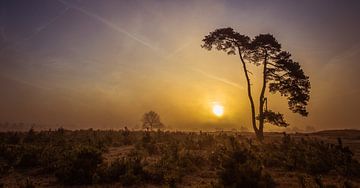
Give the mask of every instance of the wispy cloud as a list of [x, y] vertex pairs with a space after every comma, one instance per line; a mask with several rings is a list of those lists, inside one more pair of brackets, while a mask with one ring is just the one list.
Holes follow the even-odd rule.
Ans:
[[244, 87], [238, 84], [223, 78], [217, 76], [206, 72], [198, 69], [190, 69], [193, 71], [201, 74], [205, 76], [218, 81], [228, 85], [231, 86], [236, 87], [242, 89], [244, 89]]
[[157, 48], [145, 41], [141, 39], [137, 36], [131, 33], [125, 29], [102, 17], [96, 14], [85, 9], [69, 3], [63, 0], [57, 0], [61, 3], [67, 7], [78, 11], [98, 21], [102, 23], [108, 27], [116, 31], [129, 37], [147, 47], [153, 50], [158, 51], [158, 48]]
[[[1, 56], [5, 49], [12, 48], [16, 49], [17, 47], [26, 41], [28, 41], [32, 39], [41, 32], [47, 28], [51, 25], [53, 24], [69, 10], [69, 8], [66, 8], [57, 15], [41, 26], [39, 27], [33, 32], [22, 40], [9, 45], [10, 46], [7, 46], [2, 49], [0, 49], [0, 54]], [[7, 39], [6, 34], [5, 36], [4, 28], [1, 28], [0, 32], [0, 36], [1, 36], [5, 39]]]
[[[166, 56], [165, 56], [160, 49], [141, 39], [137, 36], [131, 33], [127, 30], [117, 25], [103, 17], [100, 16], [83, 8], [67, 2], [63, 0], [57, 0], [61, 3], [67, 7], [78, 11], [102, 23], [111, 29], [112, 29], [120, 33], [125, 35], [134, 40], [154, 51], [158, 56], [159, 54], [160, 58], [167, 61], [168, 60], [175, 55], [186, 48], [191, 45], [192, 42], [184, 43], [186, 44], [182, 45], [173, 51], [167, 54], [170, 54]], [[202, 75], [207, 77], [221, 82], [228, 85], [239, 88], [243, 89], [243, 87], [235, 83], [230, 81], [223, 78], [221, 78], [201, 70], [189, 68], [187, 67], [186, 69], [200, 73]]]
[[192, 44], [192, 41], [191, 41], [187, 43], [184, 43], [186, 44], [180, 46], [171, 52], [169, 53], [170, 54], [166, 56], [166, 58], [170, 58], [173, 57], [180, 52], [188, 47]]
[[[49, 26], [54, 23], [68, 11], [70, 9], [67, 7], [56, 16], [49, 21], [43, 25], [37, 28], [33, 35], [33, 36], [40, 32], [44, 30]], [[28, 40], [31, 38], [26, 39]]]
[[351, 58], [360, 54], [360, 43], [359, 43], [343, 51], [332, 57], [328, 63], [330, 64], [343, 63], [344, 61], [348, 61]]

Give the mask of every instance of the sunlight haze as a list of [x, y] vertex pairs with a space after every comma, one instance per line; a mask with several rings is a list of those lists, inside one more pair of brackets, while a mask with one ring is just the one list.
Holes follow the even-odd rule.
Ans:
[[[330, 129], [359, 128], [358, 117], [360, 104], [359, 91], [360, 27], [358, 23], [360, 16], [360, 3], [356, 1], [347, 1], [339, 6], [333, 1], [235, 1], [229, 0], [179, 1], [146, 0], [124, 1], [108, 0], [106, 4], [96, 0], [78, 1], [66, 0], [52, 1], [38, 0], [30, 1], [0, 1], [0, 122], [17, 122], [32, 123], [54, 127], [62, 126], [69, 128], [111, 128], [115, 129], [124, 127], [139, 128], [142, 115], [146, 112], [152, 110], [157, 112], [166, 126], [172, 129], [186, 129], [193, 130], [222, 128], [227, 129], [245, 127], [251, 130], [250, 108], [246, 90], [245, 79], [239, 57], [230, 55], [217, 51], [208, 51], [201, 48], [202, 40], [209, 32], [221, 27], [232, 27], [240, 33], [253, 37], [261, 33], [272, 33], [282, 45], [283, 49], [291, 52], [295, 61], [300, 63], [311, 82], [310, 102], [308, 107], [309, 117], [305, 118], [291, 112], [288, 108], [286, 99], [277, 94], [268, 96], [268, 104], [273, 109], [283, 113], [290, 124], [290, 129], [295, 127], [302, 130], [312, 126], [315, 130]], [[258, 100], [261, 70], [250, 67], [256, 104]], [[265, 130], [285, 130], [269, 126]], [[208, 107], [214, 100], [218, 103]]]

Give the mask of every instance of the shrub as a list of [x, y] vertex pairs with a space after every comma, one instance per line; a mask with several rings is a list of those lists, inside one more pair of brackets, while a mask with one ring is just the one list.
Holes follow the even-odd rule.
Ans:
[[222, 157], [221, 165], [221, 169], [218, 175], [218, 182], [220, 186], [229, 187], [275, 187], [276, 184], [270, 175], [264, 172], [260, 162], [250, 150], [241, 147], [235, 140], [231, 139], [231, 147]]
[[93, 181], [93, 177], [96, 171], [98, 166], [102, 161], [101, 153], [98, 149], [91, 147], [81, 147], [69, 155], [67, 159], [59, 166], [55, 173], [55, 174], [59, 181], [65, 184], [70, 185], [74, 185], [91, 184]]
[[303, 171], [309, 174], [316, 175], [326, 174], [332, 170], [336, 171], [343, 176], [360, 176], [360, 163], [353, 158], [353, 154], [348, 147], [343, 147], [340, 138], [338, 145], [330, 144], [314, 139], [302, 139], [298, 141], [291, 139], [289, 135], [285, 135], [281, 144], [272, 143], [268, 143], [261, 146], [262, 151], [259, 153], [263, 153], [262, 159], [265, 165], [269, 167], [281, 167], [287, 170], [296, 170]]
[[172, 141], [162, 148], [162, 155], [160, 159], [156, 163], [149, 166], [146, 170], [147, 179], [152, 182], [158, 184], [165, 184], [173, 188], [177, 183], [181, 182], [182, 178], [189, 170], [191, 166], [190, 164], [191, 162], [189, 157], [188, 159], [186, 155], [189, 152], [180, 152], [180, 148], [179, 144], [174, 141]]
[[36, 146], [30, 145], [25, 145], [21, 147], [21, 150], [19, 156], [19, 160], [17, 164], [17, 167], [24, 168], [29, 168], [34, 167], [40, 164], [39, 157], [41, 152], [41, 148]]
[[120, 181], [122, 185], [127, 186], [134, 185], [139, 183], [144, 180], [145, 180], [146, 175], [143, 169], [142, 159], [141, 156], [136, 153], [132, 153], [125, 157], [117, 159], [114, 161], [108, 166], [106, 165], [101, 168], [98, 170], [99, 182], [102, 183], [110, 183]]
[[97, 173], [97, 174], [99, 177], [99, 182], [102, 183], [110, 183], [118, 181], [120, 176], [125, 174], [127, 169], [126, 170], [126, 165], [124, 161], [124, 158], [120, 159], [117, 159], [108, 166], [106, 164], [100, 167]]
[[35, 188], [36, 187], [34, 182], [32, 181], [28, 178], [27, 178], [25, 182], [22, 183], [18, 186], [21, 188]]
[[223, 168], [219, 174], [219, 182], [221, 186], [228, 187], [275, 187], [275, 183], [271, 176], [263, 171], [259, 163], [255, 163], [247, 158], [249, 157], [239, 152], [235, 152], [232, 157], [234, 158], [228, 158], [223, 161]]
[[209, 160], [212, 167], [214, 168], [218, 168], [221, 166], [219, 166], [222, 161], [223, 158], [226, 151], [226, 148], [223, 146], [218, 146], [215, 150], [211, 151], [210, 156], [209, 154], [208, 160]]
[[6, 135], [3, 136], [7, 136], [6, 142], [9, 144], [19, 144], [21, 141], [21, 137], [19, 133], [15, 132], [11, 132]]
[[0, 157], [6, 161], [7, 163], [8, 164], [12, 166], [15, 165], [18, 159], [18, 157], [20, 154], [21, 147], [17, 145], [9, 145], [4, 144], [0, 145]]
[[10, 166], [5, 162], [7, 161], [0, 160], [0, 177], [1, 177], [7, 173], [10, 168]]
[[122, 139], [122, 143], [125, 145], [131, 145], [132, 143], [131, 139], [130, 138], [130, 132], [126, 126], [123, 131], [122, 129], [121, 131]]
[[24, 142], [29, 143], [34, 142], [36, 139], [37, 134], [36, 133], [34, 129], [32, 128], [30, 128], [26, 135], [24, 139]]
[[34, 145], [11, 145], [3, 144], [1, 145], [0, 146], [0, 159], [2, 159], [10, 166], [21, 168], [30, 168], [39, 165], [39, 155], [41, 152], [41, 147]]

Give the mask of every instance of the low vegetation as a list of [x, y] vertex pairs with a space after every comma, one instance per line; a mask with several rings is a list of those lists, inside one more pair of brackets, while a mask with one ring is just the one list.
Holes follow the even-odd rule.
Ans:
[[[278, 135], [261, 143], [247, 135], [234, 132], [228, 133], [209, 133], [149, 131], [130, 131], [126, 129], [118, 131], [81, 130], [73, 131], [59, 129], [54, 131], [44, 131], [12, 132], [0, 133], [0, 181], [4, 187], [9, 186], [5, 183], [15, 173], [21, 174], [24, 179], [18, 183], [19, 187], [35, 187], [40, 184], [37, 180], [38, 177], [49, 175], [55, 180], [47, 185], [85, 185], [89, 186], [102, 185], [136, 186], [150, 185], [175, 187], [179, 186], [216, 187], [271, 187], [284, 186], [281, 178], [286, 174], [292, 177], [291, 182], [299, 187], [357, 187], [360, 176], [360, 164], [354, 157], [354, 153], [338, 139], [337, 143], [324, 141], [316, 137], [302, 136]], [[332, 177], [336, 177], [339, 181], [330, 181]], [[37, 170], [34, 176], [33, 170]]]

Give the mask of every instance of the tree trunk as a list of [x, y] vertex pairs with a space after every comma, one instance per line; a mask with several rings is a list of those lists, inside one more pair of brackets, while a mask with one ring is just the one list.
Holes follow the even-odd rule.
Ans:
[[[256, 120], [255, 107], [251, 92], [251, 85], [249, 77], [247, 68], [243, 58], [242, 55], [240, 47], [238, 45], [238, 52], [240, 57], [241, 63], [242, 61], [243, 68], [245, 75], [247, 83], [247, 88], [248, 96], [250, 103], [251, 107], [252, 121], [252, 125], [255, 132], [258, 138], [260, 138], [259, 135], [259, 131], [256, 125]], [[262, 132], [260, 136], [262, 137]]]
[[267, 59], [268, 55], [266, 51], [265, 52], [264, 64], [263, 73], [263, 84], [262, 89], [260, 94], [259, 107], [259, 133], [258, 137], [261, 141], [263, 139], [263, 135], [264, 121], [264, 104], [265, 102], [264, 97], [266, 88], [267, 68]]

